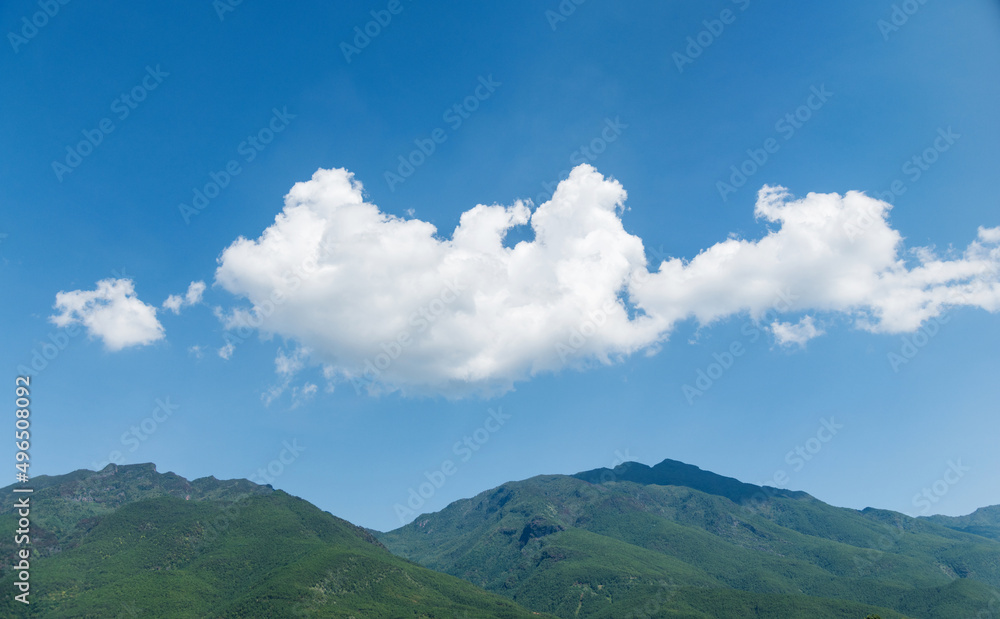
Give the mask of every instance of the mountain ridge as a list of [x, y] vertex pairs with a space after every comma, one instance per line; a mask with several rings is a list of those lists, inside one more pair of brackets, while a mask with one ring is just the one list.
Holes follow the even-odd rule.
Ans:
[[[0, 615], [14, 617], [109, 617], [145, 615], [179, 617], [293, 617], [298, 616], [375, 618], [460, 616], [480, 619], [546, 617], [452, 576], [429, 570], [390, 553], [370, 532], [287, 493], [243, 479], [225, 480], [205, 477], [190, 481], [170, 472], [158, 473], [152, 464], [109, 466], [97, 472], [81, 469], [62, 476], [40, 476], [34, 481], [31, 502], [31, 607], [4, 596], [0, 600]], [[7, 559], [15, 556], [13, 542], [18, 516], [10, 499], [0, 507], [0, 552], [6, 561], [0, 565], [0, 585], [13, 592], [18, 573]], [[2, 489], [11, 497], [12, 486]]]
[[[1000, 506], [985, 506], [968, 515], [912, 518], [890, 510], [837, 508], [803, 492], [750, 484], [668, 458], [652, 466], [632, 461], [569, 475], [541, 475], [496, 486], [387, 533], [352, 524], [282, 491], [244, 479], [220, 480], [208, 475], [190, 481], [171, 472], [159, 473], [154, 464], [109, 465], [97, 472], [85, 469], [33, 479], [33, 586], [44, 595], [33, 606], [37, 616], [118, 616], [122, 590], [132, 597], [134, 608], [168, 608], [171, 616], [204, 616], [189, 610], [199, 604], [219, 617], [290, 616], [292, 612], [336, 617], [349, 606], [356, 617], [435, 616], [458, 609], [468, 617], [783, 617], [787, 616], [838, 617], [878, 614], [883, 618], [970, 616], [1000, 600]], [[0, 538], [0, 579], [12, 587], [13, 537]], [[13, 500], [0, 505], [0, 524], [14, 532]], [[23, 611], [7, 599], [0, 608], [12, 617]], [[79, 573], [104, 575], [80, 579]]]
[[626, 461], [610, 469], [604, 467], [578, 473], [570, 476], [592, 483], [601, 483], [605, 480], [618, 481], [629, 481], [643, 484], [683, 486], [739, 501], [777, 496], [789, 498], [815, 498], [805, 492], [787, 490], [770, 486], [760, 486], [717, 474], [686, 463], [670, 459], [666, 459], [652, 466], [633, 461]]

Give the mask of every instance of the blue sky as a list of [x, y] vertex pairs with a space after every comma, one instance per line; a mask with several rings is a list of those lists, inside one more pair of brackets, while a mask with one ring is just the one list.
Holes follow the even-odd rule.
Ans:
[[[186, 477], [249, 477], [270, 465], [273, 484], [361, 525], [387, 530], [402, 523], [398, 508], [429, 479], [444, 480], [415, 511], [431, 511], [511, 479], [609, 466], [624, 457], [652, 464], [671, 457], [747, 481], [802, 489], [834, 505], [885, 507], [913, 515], [960, 514], [1000, 501], [996, 483], [999, 320], [996, 271], [926, 284], [921, 273], [997, 263], [998, 214], [1000, 7], [992, 1], [855, 2], [788, 8], [751, 0], [690, 3], [525, 2], [447, 7], [413, 1], [272, 6], [246, 1], [225, 12], [208, 1], [177, 7], [69, 2], [47, 17], [38, 3], [18, 0], [0, 8], [8, 45], [0, 55], [0, 172], [3, 365], [11, 379], [39, 353], [51, 356], [33, 367], [32, 474], [59, 474], [108, 462], [150, 462]], [[300, 186], [290, 205], [326, 227], [335, 258], [245, 338], [234, 325], [279, 286], [272, 282], [317, 228], [275, 224], [290, 189], [320, 170], [344, 169]], [[375, 383], [354, 387], [394, 326], [439, 298], [442, 320], [422, 331], [411, 322], [413, 342]], [[616, 312], [565, 359], [557, 353], [588, 315], [573, 299], [599, 300], [611, 292]], [[897, 283], [875, 292], [840, 291], [884, 257], [891, 246]], [[809, 222], [825, 206], [841, 218], [874, 208], [857, 241], [843, 224]], [[483, 222], [462, 245], [451, 233], [477, 204]], [[468, 289], [451, 302], [441, 282], [456, 262]], [[766, 184], [786, 187], [789, 196], [762, 210], [756, 194]], [[623, 289], [607, 283], [623, 272], [651, 274], [652, 283]], [[535, 215], [571, 169], [584, 163], [545, 217]], [[761, 281], [799, 286], [785, 307]], [[188, 208], [214, 177], [225, 186], [193, 212]], [[830, 243], [831, 253], [802, 256], [810, 241]], [[359, 196], [378, 208], [332, 209]], [[101, 306], [110, 322], [83, 324]], [[737, 245], [742, 252], [729, 264], [719, 256]], [[699, 371], [716, 377], [699, 390]], [[272, 225], [271, 246], [257, 240]], [[676, 273], [657, 269], [675, 258]]]

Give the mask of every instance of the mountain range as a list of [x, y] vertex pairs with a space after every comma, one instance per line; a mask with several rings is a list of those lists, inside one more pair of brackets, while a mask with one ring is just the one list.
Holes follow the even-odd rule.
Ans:
[[[2, 616], [65, 617], [455, 617], [672, 618], [781, 617], [981, 618], [1000, 614], [1000, 506], [986, 507], [966, 516], [914, 518], [886, 510], [837, 508], [801, 492], [748, 484], [670, 459], [651, 467], [635, 462], [568, 475], [544, 475], [504, 484], [388, 532], [365, 530], [284, 492], [243, 480], [185, 479], [172, 473], [158, 473], [151, 463], [36, 477], [31, 484], [32, 589], [30, 611], [7, 594], [0, 599]], [[0, 587], [14, 591], [17, 518], [11, 485], [0, 513]]]
[[[391, 554], [369, 532], [321, 510], [302, 499], [244, 480], [220, 481], [210, 477], [189, 481], [171, 473], [158, 474], [152, 464], [118, 466], [111, 464], [99, 472], [82, 470], [59, 476], [41, 476], [32, 480], [31, 523], [33, 547], [30, 606], [14, 601], [13, 594], [0, 596], [0, 616], [69, 618], [154, 617], [221, 617], [230, 618], [325, 617], [384, 618], [405, 617], [520, 618], [552, 616], [527, 611], [497, 594], [488, 593], [460, 579], [424, 568]], [[0, 575], [0, 588], [14, 592], [14, 500], [6, 500], [0, 516]], [[3, 496], [13, 497], [8, 486]]]

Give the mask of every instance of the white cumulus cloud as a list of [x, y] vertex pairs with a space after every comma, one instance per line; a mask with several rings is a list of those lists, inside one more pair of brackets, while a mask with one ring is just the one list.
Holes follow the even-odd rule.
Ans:
[[988, 243], [1000, 243], [1000, 227], [986, 228], [980, 226], [978, 229], [978, 236], [981, 241]]
[[198, 303], [202, 300], [203, 294], [206, 288], [206, 284], [202, 281], [197, 281], [190, 284], [187, 291], [184, 296], [176, 295], [171, 295], [163, 302], [162, 307], [171, 311], [175, 314], [179, 314], [182, 307], [190, 306]]
[[57, 293], [54, 308], [60, 312], [49, 319], [60, 328], [82, 323], [91, 338], [100, 338], [108, 350], [115, 351], [128, 347], [146, 345], [164, 338], [164, 329], [156, 317], [156, 308], [141, 301], [135, 293], [133, 281], [129, 279], [105, 279], [98, 282], [95, 290], [77, 290]]
[[[916, 248], [908, 262], [901, 235], [887, 221], [890, 205], [852, 190], [843, 195], [813, 193], [794, 201], [782, 187], [765, 187], [759, 192], [755, 212], [756, 217], [779, 227], [758, 240], [729, 239], [706, 249], [688, 263], [678, 259], [663, 261], [647, 283], [635, 295], [645, 309], [672, 322], [691, 316], [704, 323], [745, 311], [756, 317], [777, 305], [784, 311], [826, 311], [847, 314], [857, 327], [874, 332], [893, 333], [913, 331], [924, 321], [941, 314], [948, 306], [971, 305], [995, 312], [1000, 306], [1000, 289], [997, 278], [1000, 249], [980, 235], [956, 260], [939, 259], [931, 248]], [[775, 299], [776, 291], [788, 291], [779, 304]]]
[[776, 321], [772, 322], [770, 326], [771, 330], [775, 337], [776, 343], [782, 346], [789, 346], [794, 344], [802, 347], [810, 340], [824, 333], [822, 329], [816, 327], [813, 316], [805, 316], [797, 323], [791, 323]]
[[[215, 282], [248, 302], [222, 315], [226, 329], [255, 328], [267, 337], [275, 334], [309, 348], [308, 363], [322, 365], [327, 380], [352, 382], [359, 390], [460, 395], [501, 392], [532, 375], [595, 363], [609, 363], [640, 350], [656, 351], [679, 321], [693, 318], [703, 325], [741, 313], [760, 319], [765, 313], [842, 313], [856, 328], [885, 333], [912, 331], [950, 306], [969, 305], [995, 312], [1000, 306], [998, 229], [983, 228], [961, 255], [943, 260], [930, 247], [906, 251], [901, 235], [888, 224], [889, 205], [859, 193], [813, 194], [795, 200], [781, 187], [766, 187], [759, 193], [754, 215], [770, 227], [760, 239], [727, 238], [688, 260], [669, 258], [649, 270], [642, 239], [625, 231], [621, 218], [626, 196], [623, 186], [582, 164], [533, 213], [526, 203], [475, 206], [462, 214], [458, 227], [447, 236], [422, 220], [397, 218], [364, 201], [361, 184], [346, 169], [318, 170], [309, 181], [294, 184], [276, 221], [256, 239], [239, 238], [221, 253]], [[779, 343], [799, 343], [821, 334], [811, 317], [796, 324], [773, 321], [772, 330]], [[529, 226], [534, 238], [509, 246], [504, 236], [517, 226]]]

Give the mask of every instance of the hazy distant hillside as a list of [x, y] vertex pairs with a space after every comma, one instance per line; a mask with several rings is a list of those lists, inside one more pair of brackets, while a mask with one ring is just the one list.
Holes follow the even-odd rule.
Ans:
[[453, 574], [532, 608], [567, 617], [865, 617], [869, 612], [888, 617], [952, 618], [977, 615], [1000, 591], [1000, 543], [928, 521], [877, 509], [858, 511], [830, 506], [804, 493], [757, 487], [671, 460], [652, 467], [634, 463], [567, 476], [551, 475], [506, 484], [417, 519], [405, 527], [378, 536], [390, 550], [426, 566]]
[[[171, 473], [160, 474], [149, 464], [106, 468], [102, 472], [78, 471], [67, 475], [35, 478], [31, 517], [37, 547], [31, 573], [32, 593], [30, 611], [6, 594], [0, 602], [0, 616], [66, 617], [353, 617], [361, 618], [417, 617], [539, 617], [501, 597], [483, 591], [459, 579], [423, 568], [391, 555], [368, 532], [285, 493], [244, 480], [224, 481], [207, 478], [189, 482]], [[11, 557], [14, 521], [7, 499], [1, 516], [4, 559]], [[0, 587], [14, 591], [8, 560], [0, 578]], [[10, 487], [3, 494], [10, 499]]]

